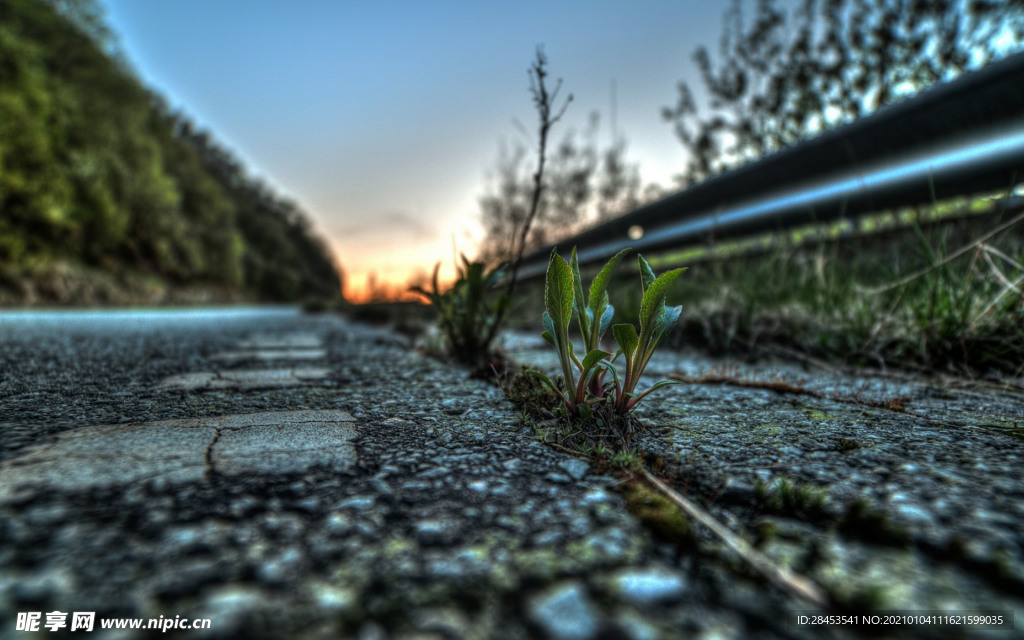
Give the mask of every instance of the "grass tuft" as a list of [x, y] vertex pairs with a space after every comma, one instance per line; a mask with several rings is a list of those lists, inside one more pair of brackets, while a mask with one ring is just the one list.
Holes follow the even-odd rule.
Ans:
[[[820, 230], [816, 234], [791, 232], [761, 243], [747, 242], [745, 248], [706, 253], [702, 259], [686, 253], [695, 277], [678, 285], [691, 303], [680, 319], [675, 344], [696, 344], [716, 355], [794, 355], [812, 360], [946, 372], [971, 376], [1024, 374], [1024, 211], [1018, 200], [988, 201], [986, 211], [951, 215], [946, 204], [890, 217], [899, 221], [881, 230], [841, 236]], [[675, 264], [677, 259], [664, 257], [658, 263]], [[886, 216], [862, 219], [862, 230], [873, 219]]]

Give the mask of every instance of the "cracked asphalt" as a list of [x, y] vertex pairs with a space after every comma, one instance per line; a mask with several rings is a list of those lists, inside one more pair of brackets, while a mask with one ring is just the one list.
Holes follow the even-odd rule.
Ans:
[[[150, 637], [154, 630], [100, 630], [101, 619], [208, 618], [210, 629], [178, 632], [181, 637], [413, 639], [492, 638], [844, 638], [853, 632], [833, 627], [797, 628], [791, 615], [809, 608], [759, 578], [705, 536], [697, 553], [683, 523], [642, 524], [632, 513], [659, 508], [649, 495], [627, 510], [620, 481], [542, 443], [498, 389], [411, 349], [406, 338], [331, 315], [305, 315], [291, 309], [229, 309], [193, 311], [5, 313], [0, 321], [0, 637], [30, 637], [16, 627], [19, 613], [95, 611], [98, 637]], [[861, 405], [693, 385], [647, 410], [646, 448], [663, 450], [678, 489], [709, 493], [715, 514], [733, 530], [756, 535], [775, 560], [832, 581], [831, 589], [863, 581], [869, 594], [878, 577], [899, 586], [903, 604], [951, 602], [1021, 611], [1017, 590], [1019, 538], [1013, 538], [1020, 500], [1015, 439], [998, 433], [929, 426], [930, 440], [900, 440], [907, 424], [925, 434], [914, 408], [939, 416], [924, 394], [899, 418]], [[907, 471], [883, 487], [899, 498], [894, 514], [916, 518], [910, 533], [937, 548], [960, 530], [931, 515], [932, 480], [948, 481], [968, 515], [955, 521], [985, 527], [975, 565], [942, 567], [913, 550], [864, 544], [865, 525], [850, 539], [850, 522], [828, 515], [881, 483], [857, 478], [895, 468], [909, 456], [946, 476]], [[830, 477], [835, 485], [820, 515], [763, 499], [751, 482], [779, 480], [768, 469], [789, 469], [792, 477]], [[946, 630], [904, 628], [892, 637], [950, 637]], [[938, 458], [951, 442], [969, 442], [964, 461]], [[954, 632], [963, 637], [1014, 637], [1018, 630]], [[1006, 396], [1006, 404], [986, 410], [1016, 416], [1017, 396]], [[735, 472], [721, 461], [754, 456]], [[986, 558], [1010, 552], [996, 568]]]
[[[810, 637], [789, 630], [776, 613], [788, 601], [757, 580], [681, 556], [675, 543], [656, 540], [627, 510], [612, 478], [593, 473], [585, 461], [556, 452], [537, 441], [499, 389], [468, 378], [463, 371], [413, 352], [402, 337], [328, 315], [310, 316], [281, 310], [8, 314], [0, 317], [3, 365], [0, 426], [0, 636], [19, 638], [18, 613], [94, 611], [98, 618], [208, 618], [210, 630], [188, 632], [189, 637], [510, 638]], [[329, 374], [285, 382], [273, 371], [324, 368]], [[99, 637], [148, 637], [153, 631], [96, 630]], [[280, 352], [295, 349], [294, 363]], [[210, 386], [209, 379], [235, 382]]]

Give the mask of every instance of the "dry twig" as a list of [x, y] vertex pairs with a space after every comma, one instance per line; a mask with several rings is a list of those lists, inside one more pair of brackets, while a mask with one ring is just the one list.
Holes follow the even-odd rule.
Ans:
[[977, 250], [989, 240], [1024, 220], [1024, 213], [996, 228], [969, 244], [948, 255], [942, 260], [924, 269], [918, 271], [885, 286], [873, 288], [862, 288], [861, 292], [869, 294], [877, 294], [901, 287], [930, 273], [966, 254], [973, 250]]
[[710, 530], [747, 563], [774, 584], [789, 593], [819, 607], [827, 607], [829, 603], [828, 597], [822, 588], [809, 579], [786, 569], [774, 565], [766, 556], [755, 549], [745, 540], [728, 529], [703, 509], [669, 487], [645, 470], [640, 471], [650, 484], [681, 509], [691, 518]]

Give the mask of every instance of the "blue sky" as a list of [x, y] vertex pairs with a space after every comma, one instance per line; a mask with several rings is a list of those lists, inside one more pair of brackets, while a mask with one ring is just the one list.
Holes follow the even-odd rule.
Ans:
[[532, 130], [535, 120], [528, 92], [527, 70], [538, 44], [544, 44], [553, 78], [561, 77], [575, 99], [555, 138], [573, 126], [583, 128], [591, 111], [603, 112], [602, 144], [610, 141], [609, 112], [612, 81], [617, 89], [617, 128], [629, 141], [629, 158], [640, 163], [643, 179], [667, 185], [683, 165], [683, 151], [659, 110], [675, 103], [677, 81], [695, 77], [690, 55], [700, 43], [715, 47], [726, 2], [519, 1], [415, 2], [339, 0], [101, 0], [126, 56], [145, 82], [198, 122], [283, 193], [299, 201], [336, 253], [353, 289], [359, 287], [372, 269], [380, 281], [404, 282], [417, 267], [430, 268], [438, 259], [451, 263], [452, 242], [471, 255], [481, 234], [477, 202], [502, 141], [533, 143], [512, 124], [516, 119]]

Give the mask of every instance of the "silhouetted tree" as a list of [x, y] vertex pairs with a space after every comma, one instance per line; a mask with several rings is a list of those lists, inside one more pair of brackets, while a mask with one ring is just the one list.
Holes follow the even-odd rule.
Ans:
[[717, 62], [704, 46], [694, 52], [708, 104], [700, 106], [689, 84], [681, 81], [676, 106], [662, 110], [664, 118], [673, 123], [677, 136], [690, 155], [680, 181], [690, 185], [905, 98], [936, 82], [947, 80], [1020, 48], [1024, 33], [1024, 2], [1013, 0], [805, 0], [791, 16], [772, 0], [756, 0], [752, 20], [744, 22], [741, 0], [735, 0], [725, 15]]

